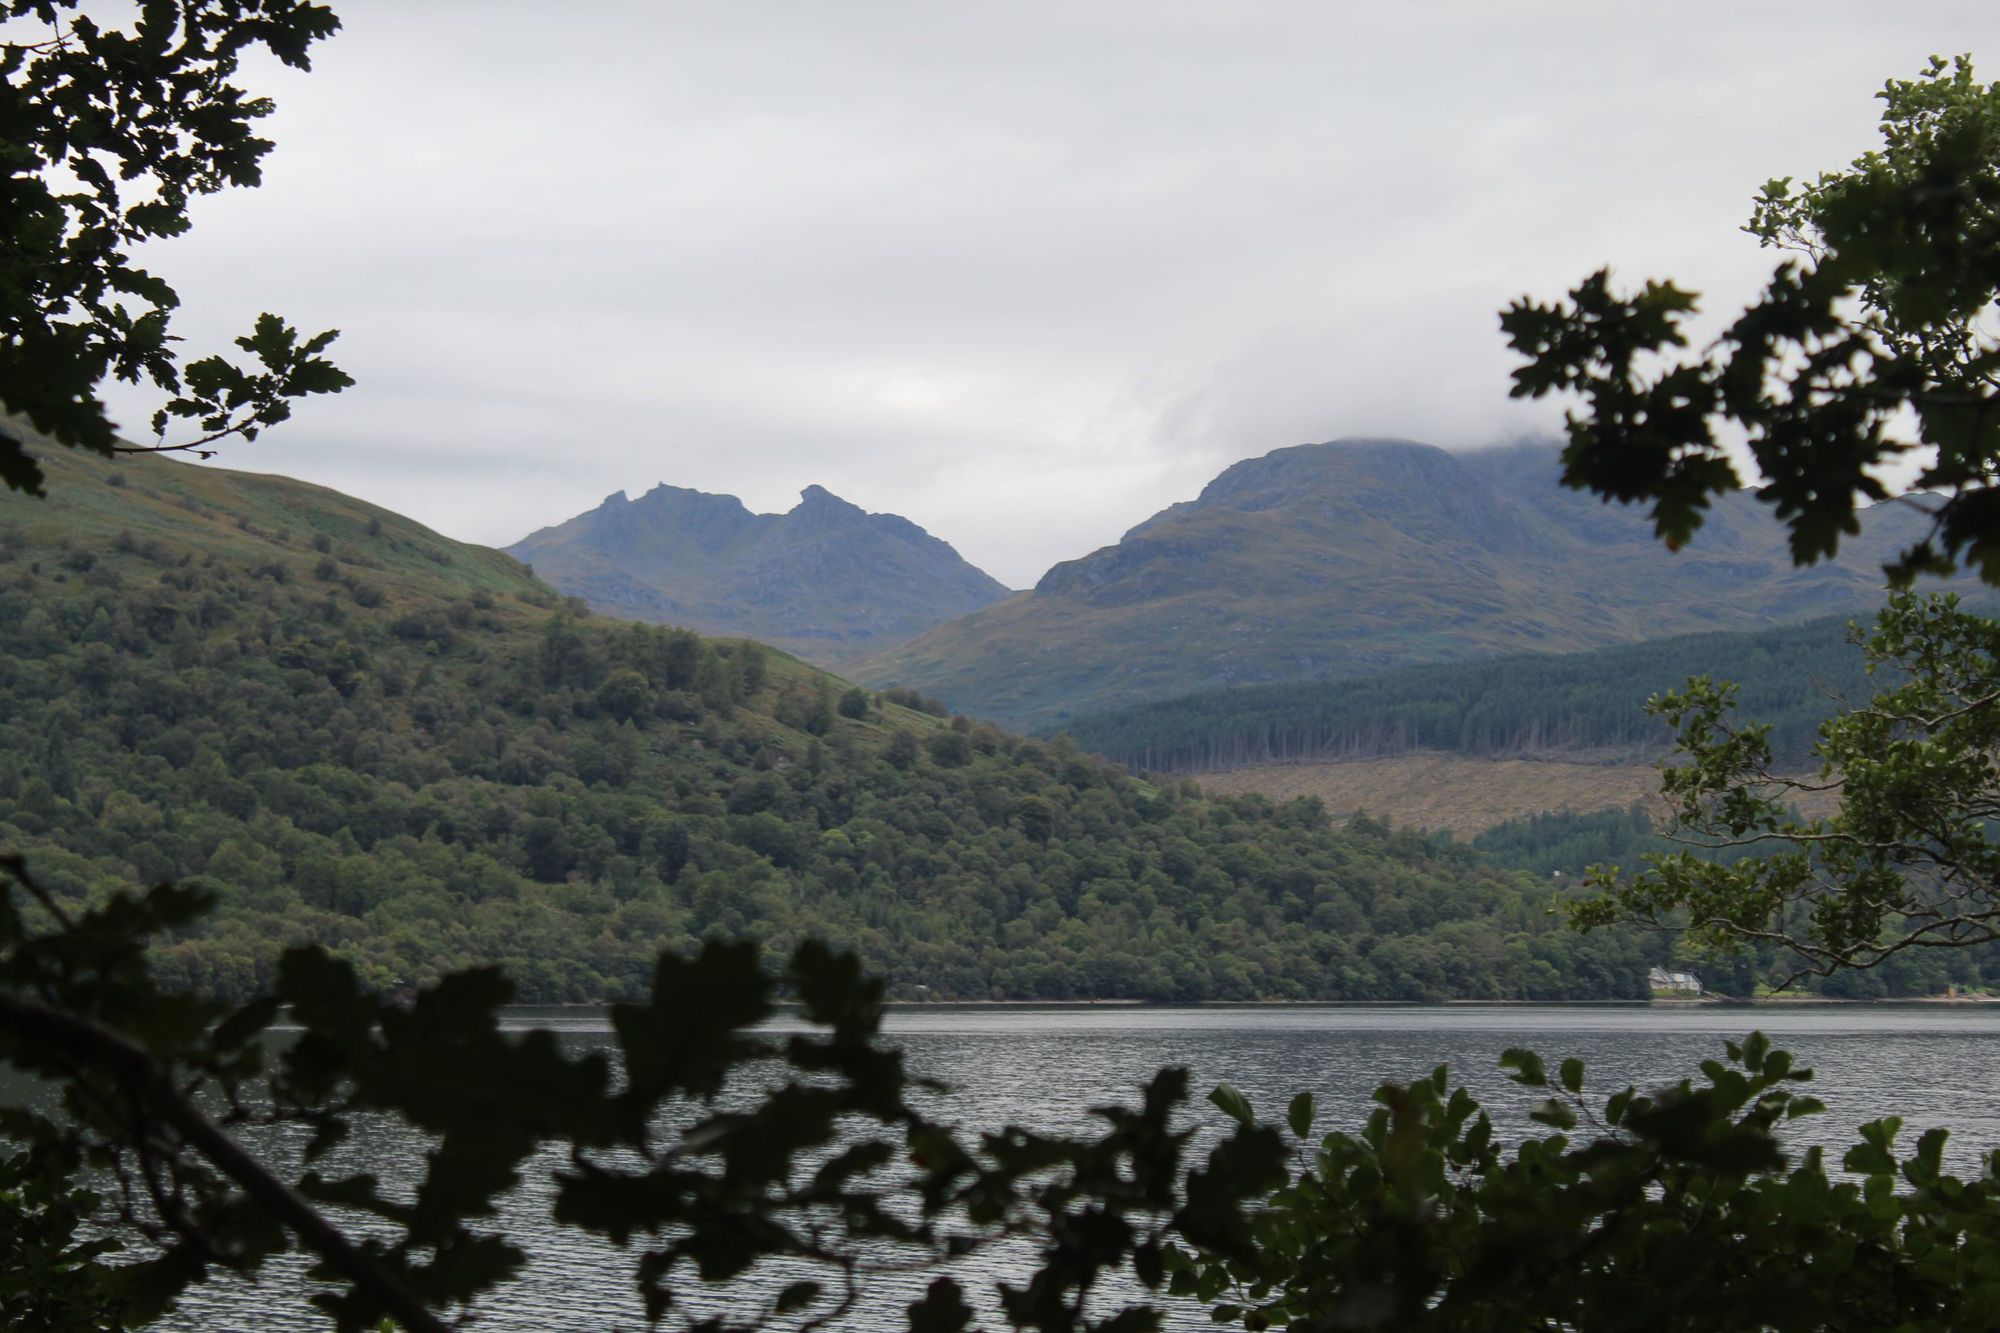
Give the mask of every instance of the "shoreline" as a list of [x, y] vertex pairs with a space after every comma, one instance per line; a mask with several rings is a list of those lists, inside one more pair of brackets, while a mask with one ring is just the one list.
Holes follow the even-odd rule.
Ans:
[[[1741, 997], [1706, 994], [1697, 998], [1535, 1000], [1529, 999], [1365, 1000], [1307, 999], [1156, 1001], [1136, 999], [1070, 999], [886, 1000], [883, 1005], [889, 1010], [1116, 1009], [1121, 1010], [1246, 1009], [1363, 1009], [1510, 1008], [1639, 1009], [1881, 1007], [1935, 1006], [1970, 1007], [2000, 1004], [2000, 996], [1976, 995], [1855, 998], [1806, 995]], [[583, 1011], [604, 1009], [622, 1001], [605, 1001], [506, 1005], [506, 1010]], [[779, 1001], [779, 1010], [797, 1009], [797, 1001]]]

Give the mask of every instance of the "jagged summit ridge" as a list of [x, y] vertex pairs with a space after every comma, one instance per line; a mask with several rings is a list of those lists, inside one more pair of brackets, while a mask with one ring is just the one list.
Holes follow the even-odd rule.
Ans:
[[605, 614], [684, 625], [706, 633], [759, 638], [826, 666], [899, 641], [1005, 596], [1007, 589], [963, 560], [952, 547], [901, 516], [869, 512], [816, 483], [802, 489], [798, 503], [784, 513], [755, 514], [736, 497], [661, 483], [634, 499], [618, 490], [590, 511], [534, 533], [507, 549], [561, 590], [582, 597]]

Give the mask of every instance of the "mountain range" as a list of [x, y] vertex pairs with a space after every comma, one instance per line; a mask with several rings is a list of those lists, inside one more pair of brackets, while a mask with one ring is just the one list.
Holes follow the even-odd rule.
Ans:
[[797, 506], [785, 514], [754, 514], [735, 497], [661, 484], [634, 501], [620, 491], [586, 513], [528, 536], [506, 549], [560, 591], [583, 598], [593, 609], [618, 618], [679, 625], [706, 634], [750, 637], [775, 645], [819, 666], [835, 666], [1007, 597], [1008, 588], [963, 560], [952, 547], [901, 516], [866, 512], [817, 485], [806, 487]]
[[1835, 562], [1794, 569], [1781, 529], [1748, 492], [1718, 499], [1693, 543], [1676, 554], [1663, 550], [1642, 510], [1609, 505], [1559, 485], [1557, 446], [1537, 444], [1458, 454], [1407, 440], [1355, 439], [1285, 448], [1227, 468], [1193, 500], [1172, 506], [1133, 528], [1116, 544], [1054, 567], [1034, 587], [845, 666], [846, 673], [869, 685], [901, 684], [935, 694], [962, 711], [1016, 725], [1044, 725], [1078, 713], [1247, 683], [1360, 676], [1396, 666], [1527, 652], [1566, 652], [1672, 634], [1769, 626], [1879, 605], [1884, 560], [1918, 535], [1927, 519], [1905, 505], [1876, 506]]
[[237, 999], [266, 983], [284, 947], [322, 942], [379, 992], [429, 984], [453, 968], [500, 963], [527, 1003], [604, 1002], [645, 994], [658, 951], [755, 934], [781, 953], [808, 937], [854, 953], [904, 999], [1561, 999], [1643, 997], [1646, 967], [1668, 955], [1635, 931], [1577, 935], [1540, 909], [1547, 890], [1465, 849], [1369, 824], [1336, 829], [1320, 809], [1136, 781], [1060, 739], [1043, 743], [876, 697], [754, 643], [593, 616], [539, 582], [518, 562], [319, 486], [155, 458], [109, 460], [38, 445], [48, 498], [0, 492], [0, 852], [22, 855], [55, 902], [82, 909], [149, 882], [180, 881], [214, 896], [214, 913], [161, 939], [147, 964], [166, 985]]
[[[643, 989], [655, 951], [752, 931], [780, 948], [809, 935], [852, 950], [907, 997], [1227, 999], [1596, 998], [1644, 993], [1645, 965], [1667, 960], [1666, 946], [1622, 931], [1573, 935], [1544, 912], [1548, 879], [1504, 875], [1470, 851], [1362, 819], [1336, 829], [1322, 805], [1124, 776], [1062, 737], [1029, 741], [900, 693], [875, 696], [754, 643], [596, 617], [559, 597], [518, 562], [319, 486], [148, 457], [111, 461], [40, 447], [50, 498], [0, 497], [0, 850], [22, 853], [61, 901], [99, 902], [136, 883], [188, 880], [217, 895], [216, 916], [154, 950], [156, 975], [221, 997], [245, 994], [287, 944], [324, 941], [379, 989], [424, 984], [452, 967], [501, 962], [531, 1002], [606, 1001]], [[1870, 973], [1898, 994], [1943, 988], [1942, 965], [1926, 957]], [[1413, 677], [1377, 720], [1461, 697]], [[1399, 824], [1428, 821], [1421, 810], [1328, 798], [1332, 809], [1390, 810]], [[1531, 712], [1482, 714], [1501, 744]], [[1282, 723], [1339, 724], [1285, 706]]]

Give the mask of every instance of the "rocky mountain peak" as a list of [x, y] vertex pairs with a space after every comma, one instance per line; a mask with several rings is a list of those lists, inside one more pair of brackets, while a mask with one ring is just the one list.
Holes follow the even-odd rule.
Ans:
[[831, 526], [867, 520], [873, 517], [860, 507], [837, 496], [820, 485], [814, 484], [802, 489], [800, 502], [785, 517], [789, 520], [809, 523], [815, 526]]
[[783, 514], [754, 514], [737, 498], [661, 484], [631, 502], [620, 492], [575, 519], [534, 533], [508, 549], [560, 590], [581, 597], [606, 614], [762, 639], [820, 664], [833, 665], [989, 604], [1007, 594], [1007, 588], [964, 561], [950, 546], [897, 515], [870, 513], [816, 484], [803, 488], [798, 504]]

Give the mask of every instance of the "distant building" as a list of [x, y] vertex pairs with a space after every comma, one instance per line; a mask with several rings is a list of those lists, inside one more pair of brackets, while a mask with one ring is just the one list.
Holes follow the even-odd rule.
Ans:
[[1653, 991], [1682, 992], [1700, 994], [1703, 988], [1700, 978], [1695, 974], [1684, 971], [1671, 971], [1655, 966], [1649, 970], [1649, 986]]

